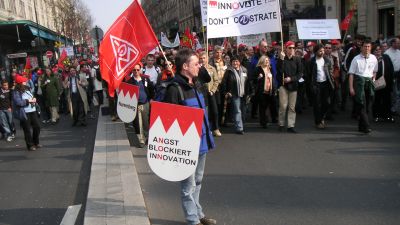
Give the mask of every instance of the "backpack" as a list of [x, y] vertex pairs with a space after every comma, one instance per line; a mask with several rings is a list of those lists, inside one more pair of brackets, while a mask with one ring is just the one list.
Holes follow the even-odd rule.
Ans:
[[156, 101], [164, 102], [165, 101], [165, 97], [167, 90], [170, 85], [176, 86], [179, 92], [181, 102], [183, 99], [184, 101], [184, 97], [182, 89], [179, 84], [172, 80], [167, 80], [169, 81], [164, 81], [160, 83], [160, 84], [156, 86], [155, 91], [156, 93], [154, 99]]

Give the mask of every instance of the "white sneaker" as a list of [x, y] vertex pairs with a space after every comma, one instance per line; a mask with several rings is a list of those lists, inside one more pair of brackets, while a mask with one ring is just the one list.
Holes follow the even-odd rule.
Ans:
[[6, 140], [8, 142], [14, 141], [12, 140], [14, 139], [10, 136], [8, 136]]

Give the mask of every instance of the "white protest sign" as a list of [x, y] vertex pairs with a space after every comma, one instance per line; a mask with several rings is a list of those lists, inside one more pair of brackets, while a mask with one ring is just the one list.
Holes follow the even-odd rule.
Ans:
[[207, 4], [208, 0], [200, 0], [201, 15], [202, 21], [202, 26], [207, 26]]
[[337, 19], [325, 19], [323, 20], [296, 20], [297, 31], [298, 33], [299, 39], [306, 40], [318, 40], [337, 39], [341, 39], [341, 36], [339, 28], [339, 24]]
[[59, 48], [60, 56], [65, 48], [67, 55], [68, 56], [74, 56], [74, 50], [72, 46], [68, 46], [66, 47], [61, 47]]
[[253, 35], [238, 36], [237, 39], [237, 45], [238, 45], [242, 44], [248, 46], [253, 47], [258, 45], [260, 41], [265, 40], [266, 42], [266, 38], [265, 34], [251, 34]]
[[281, 28], [281, 21], [279, 0], [238, 0], [234, 1], [226, 0], [209, 0], [207, 15], [207, 32], [209, 38], [214, 38], [245, 35], [272, 32], [280, 32]]
[[153, 101], [151, 105], [150, 125], [148, 143], [147, 158], [149, 165], [153, 172], [161, 178], [170, 181], [181, 181], [192, 175], [196, 169], [198, 161], [204, 114], [204, 110], [197, 108], [183, 106]]
[[135, 118], [137, 113], [137, 109], [139, 93], [139, 87], [135, 85], [128, 84], [124, 82], [120, 84], [119, 89], [118, 99], [117, 106], [117, 110], [118, 116], [123, 122], [128, 123], [132, 122]]

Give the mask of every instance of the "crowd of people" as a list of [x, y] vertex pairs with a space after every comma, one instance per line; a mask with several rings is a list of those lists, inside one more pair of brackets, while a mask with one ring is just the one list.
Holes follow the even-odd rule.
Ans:
[[14, 140], [16, 133], [16, 128], [15, 119], [19, 121], [24, 134], [27, 150], [34, 151], [43, 146], [39, 144], [40, 127], [44, 125], [56, 125], [60, 119], [60, 114], [70, 114], [72, 119], [72, 126], [87, 126], [87, 117], [92, 118], [93, 115], [87, 113], [92, 111], [95, 105], [103, 105], [103, 81], [101, 77], [99, 67], [97, 63], [90, 60], [75, 60], [72, 65], [62, 67], [55, 65], [44, 68], [26, 69], [19, 70], [16, 68], [12, 69], [10, 77], [2, 76], [0, 95], [0, 131], [3, 139], [9, 142]]
[[[367, 133], [372, 131], [368, 115], [371, 110], [374, 122], [394, 122], [399, 109], [400, 71], [400, 38], [396, 37], [383, 41], [379, 39], [372, 43], [370, 38], [357, 34], [354, 38], [347, 38], [345, 44], [336, 39], [318, 43], [309, 41], [303, 48], [303, 42], [286, 41], [283, 45], [273, 41], [270, 46], [266, 41], [261, 41], [257, 47], [243, 46], [229, 47], [214, 46], [208, 51], [197, 51], [200, 68], [198, 75], [195, 79], [204, 95], [209, 127], [213, 135], [217, 137], [222, 135], [220, 127], [232, 123], [237, 134], [243, 135], [249, 118], [258, 119], [261, 128], [267, 129], [270, 124], [277, 124], [280, 132], [297, 133], [296, 124], [296, 114], [301, 114], [306, 107], [313, 107], [314, 123], [315, 129], [325, 129], [334, 116], [347, 108], [351, 111], [352, 118], [358, 120], [358, 132]], [[145, 146], [150, 108], [149, 104], [151, 100], [164, 101], [165, 90], [175, 82], [177, 50], [166, 50], [165, 56], [149, 54], [143, 59], [141, 64], [137, 64], [131, 75], [125, 78], [125, 82], [140, 86], [139, 109], [140, 116], [136, 118], [132, 126], [136, 128], [141, 147]], [[118, 119], [114, 108], [113, 120]]]
[[[237, 134], [243, 135], [249, 118], [258, 119], [261, 128], [268, 128], [269, 124], [277, 124], [280, 131], [296, 133], [296, 114], [300, 114], [308, 106], [313, 106], [314, 124], [317, 129], [325, 129], [328, 121], [332, 119], [334, 114], [345, 111], [350, 105], [353, 119], [359, 119], [358, 130], [364, 133], [372, 132], [368, 114], [371, 109], [374, 122], [394, 121], [399, 109], [400, 99], [400, 38], [396, 37], [386, 40], [380, 38], [373, 43], [368, 37], [357, 35], [353, 38], [347, 38], [345, 43], [335, 40], [319, 42], [296, 42], [288, 41], [284, 43], [262, 41], [255, 47], [242, 45], [236, 46], [214, 46], [207, 51], [197, 51], [200, 68], [197, 80], [204, 95], [210, 129], [214, 137], [222, 136], [221, 127], [232, 123]], [[40, 121], [28, 116], [27, 122], [20, 122], [24, 132], [28, 149], [35, 150], [40, 146], [36, 137], [40, 132], [40, 123], [54, 125], [60, 118], [59, 114], [71, 114], [73, 126], [86, 126], [87, 114], [92, 110], [94, 105], [103, 105], [106, 84], [102, 79], [97, 62], [89, 60], [74, 60], [72, 65], [61, 68], [57, 67], [37, 68], [31, 71], [25, 72], [14, 69], [8, 79], [2, 78], [0, 93], [0, 116], [2, 137], [7, 141], [12, 141], [15, 136], [15, 126], [13, 118], [22, 117], [16, 111], [23, 107], [27, 115], [33, 111], [40, 116]], [[164, 101], [167, 89], [174, 84], [177, 71], [176, 64], [176, 56], [179, 50], [169, 49], [163, 54], [148, 54], [123, 81], [140, 87], [138, 115], [132, 125], [137, 132], [140, 148], [145, 146], [149, 122], [150, 104], [151, 100]], [[109, 97], [111, 117], [114, 122], [118, 119], [115, 97]], [[24, 105], [18, 105], [23, 95], [31, 110]], [[28, 134], [33, 127], [34, 133]], [[22, 95], [16, 95], [19, 90]]]

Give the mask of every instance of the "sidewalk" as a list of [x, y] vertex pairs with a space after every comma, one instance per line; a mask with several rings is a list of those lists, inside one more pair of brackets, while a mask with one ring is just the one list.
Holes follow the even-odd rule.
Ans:
[[150, 225], [149, 219], [132, 154], [123, 122], [112, 122], [109, 115], [103, 116], [100, 109], [97, 127], [96, 138], [93, 155], [90, 180], [84, 219], [84, 225]]

